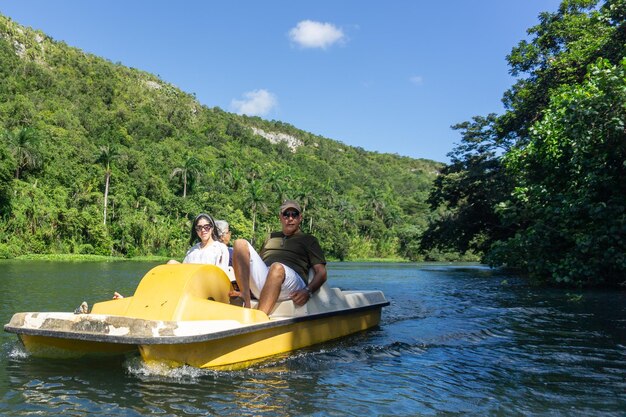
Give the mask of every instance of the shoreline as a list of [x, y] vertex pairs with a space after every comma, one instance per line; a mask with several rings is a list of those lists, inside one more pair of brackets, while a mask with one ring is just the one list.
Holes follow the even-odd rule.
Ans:
[[172, 258], [159, 256], [141, 256], [126, 258], [128, 257], [114, 256], [95, 255], [79, 254], [30, 254], [26, 255], [21, 255], [15, 258], [3, 259], [5, 260], [28, 261], [54, 261], [65, 262], [69, 261], [80, 262], [108, 262], [131, 261], [147, 261], [166, 262]]
[[[173, 257], [167, 257], [155, 255], [130, 257], [112, 256], [81, 254], [30, 254], [23, 255], [13, 258], [0, 259], [0, 262], [7, 261], [36, 261], [59, 262], [122, 262], [126, 261], [137, 262], [148, 262], [165, 263]], [[461, 260], [453, 261], [449, 260], [433, 261], [413, 261], [401, 258], [394, 257], [392, 258], [360, 258], [341, 260], [333, 258], [327, 258], [327, 263], [402, 263], [406, 264], [417, 263], [456, 264], [481, 264], [476, 261]]]
[[[83, 254], [30, 254], [23, 255], [13, 258], [3, 259], [13, 261], [39, 261], [78, 262], [108, 262], [131, 261], [137, 261], [148, 262], [152, 261], [159, 262], [167, 262], [171, 257], [156, 256], [151, 256], [123, 257], [115, 256], [93, 255]], [[411, 263], [411, 261], [403, 258], [361, 258], [342, 260], [330, 258], [326, 261], [340, 263], [344, 262], [349, 263]]]

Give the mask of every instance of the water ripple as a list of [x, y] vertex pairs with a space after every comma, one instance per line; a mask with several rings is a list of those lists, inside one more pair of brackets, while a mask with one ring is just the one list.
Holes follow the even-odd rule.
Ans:
[[[563, 291], [529, 287], [523, 280], [483, 267], [420, 266], [407, 264], [375, 265], [342, 264], [329, 266], [331, 278], [345, 288], [382, 289], [391, 303], [383, 312], [381, 325], [375, 329], [287, 354], [270, 357], [241, 370], [208, 370], [189, 367], [173, 368], [144, 364], [137, 355], [105, 363], [48, 361], [28, 356], [12, 334], [0, 334], [0, 415], [83, 416], [248, 416], [364, 416], [409, 416], [558, 415], [623, 416], [626, 405], [626, 296], [602, 291], [582, 291], [577, 303]], [[50, 311], [76, 304], [75, 298], [93, 298], [110, 288], [132, 287], [138, 274], [130, 268], [122, 274], [111, 277], [111, 266], [73, 266], [57, 272], [48, 264], [20, 271], [17, 263], [1, 271], [14, 271], [7, 288], [11, 295], [10, 305], [0, 307], [0, 311], [8, 319], [14, 311], [24, 311], [34, 304]], [[94, 293], [76, 292], [76, 281], [64, 276], [79, 277]], [[49, 295], [56, 287], [64, 290], [57, 298]]]

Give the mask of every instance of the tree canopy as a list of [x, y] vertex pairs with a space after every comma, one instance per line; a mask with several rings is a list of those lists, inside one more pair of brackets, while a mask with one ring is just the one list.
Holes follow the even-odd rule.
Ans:
[[423, 248], [443, 248], [480, 253], [485, 262], [517, 268], [542, 282], [570, 285], [625, 285], [626, 219], [624, 190], [626, 105], [624, 67], [626, 52], [626, 2], [622, 0], [564, 0], [556, 12], [541, 13], [539, 24], [529, 29], [530, 41], [521, 41], [507, 58], [513, 75], [519, 79], [504, 95], [505, 114], [479, 117], [456, 126], [462, 133], [462, 141], [450, 154], [453, 163], [445, 168], [429, 197], [430, 205], [440, 213], [430, 224], [422, 239]]

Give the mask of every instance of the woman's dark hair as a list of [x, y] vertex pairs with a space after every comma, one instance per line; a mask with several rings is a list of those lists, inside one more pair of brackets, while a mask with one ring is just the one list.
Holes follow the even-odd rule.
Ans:
[[196, 243], [196, 242], [200, 240], [196, 231], [195, 228], [200, 219], [204, 218], [208, 223], [211, 227], [211, 236], [214, 241], [219, 241], [218, 229], [215, 224], [215, 222], [211, 216], [205, 213], [201, 213], [196, 216], [193, 222], [191, 228], [190, 239], [189, 244], [192, 245]]

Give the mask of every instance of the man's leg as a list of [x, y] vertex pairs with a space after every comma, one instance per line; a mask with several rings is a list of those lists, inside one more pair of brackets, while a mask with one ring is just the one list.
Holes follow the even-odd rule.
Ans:
[[278, 263], [274, 263], [270, 266], [266, 281], [262, 289], [259, 300], [258, 309], [269, 315], [279, 297], [281, 291], [281, 287], [285, 279], [285, 270], [282, 264]]
[[238, 239], [234, 242], [233, 249], [233, 268], [235, 273], [235, 277], [241, 293], [240, 295], [244, 301], [244, 307], [250, 308], [251, 305], [250, 300], [250, 253], [248, 243], [245, 239]]

